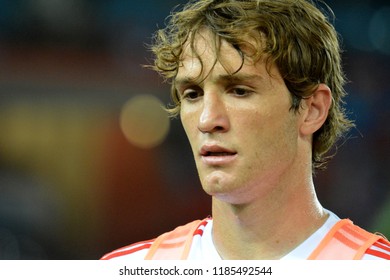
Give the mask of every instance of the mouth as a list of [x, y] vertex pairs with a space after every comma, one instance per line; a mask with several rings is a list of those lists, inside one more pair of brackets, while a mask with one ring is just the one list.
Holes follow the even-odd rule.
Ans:
[[201, 155], [206, 157], [213, 156], [230, 156], [235, 154], [237, 153], [225, 152], [204, 152], [206, 153], [201, 153]]
[[203, 145], [200, 151], [200, 155], [204, 163], [208, 165], [225, 165], [232, 162], [236, 157], [237, 156], [237, 152], [233, 150], [225, 148], [221, 146], [217, 145]]

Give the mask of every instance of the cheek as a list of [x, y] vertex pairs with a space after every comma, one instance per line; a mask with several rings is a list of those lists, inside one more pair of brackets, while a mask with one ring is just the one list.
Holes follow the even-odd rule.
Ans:
[[194, 138], [195, 140], [195, 136], [197, 129], [197, 120], [195, 114], [183, 113], [180, 114], [181, 123], [189, 141], [192, 147], [193, 143]]
[[249, 143], [249, 140], [253, 146], [254, 152], [254, 156], [257, 158], [265, 157], [269, 160], [274, 161], [280, 160], [281, 155], [291, 153], [297, 144], [298, 134], [296, 121], [294, 117], [290, 116], [290, 113], [284, 114], [266, 114], [252, 114], [257, 116], [251, 121], [243, 122], [240, 133], [241, 133], [247, 137], [243, 137], [243, 141]]

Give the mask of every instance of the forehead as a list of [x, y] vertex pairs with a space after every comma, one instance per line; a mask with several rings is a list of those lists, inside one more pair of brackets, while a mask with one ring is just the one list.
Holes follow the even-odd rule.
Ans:
[[189, 39], [183, 47], [183, 51], [179, 68], [175, 80], [201, 80], [215, 72], [221, 75], [233, 75], [238, 73], [242, 73], [264, 75], [265, 69], [265, 55], [259, 55], [262, 51], [262, 46], [254, 40], [251, 40], [249, 36], [247, 40], [241, 40], [241, 43], [234, 46], [222, 38], [217, 36], [208, 29], [203, 29], [196, 33], [191, 35]]
[[176, 79], [184, 74], [194, 76], [200, 76], [205, 73], [208, 73], [218, 65], [223, 68], [226, 74], [233, 74], [240, 70], [245, 63], [247, 65], [255, 63], [251, 58], [251, 53], [253, 53], [253, 46], [248, 41], [248, 44], [242, 44], [239, 46], [234, 46], [225, 40], [217, 36], [207, 29], [203, 29], [196, 33], [189, 36], [190, 37], [183, 47], [183, 51], [181, 59], [181, 62]]

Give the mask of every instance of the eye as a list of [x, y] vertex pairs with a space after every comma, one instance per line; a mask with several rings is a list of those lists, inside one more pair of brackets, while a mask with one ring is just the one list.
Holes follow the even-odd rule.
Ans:
[[184, 90], [181, 96], [181, 99], [184, 99], [190, 101], [194, 101], [199, 98], [202, 94], [203, 93], [199, 90], [195, 89], [188, 89]]
[[231, 93], [235, 95], [236, 96], [240, 97], [244, 97], [249, 95], [253, 93], [253, 91], [249, 89], [240, 87], [236, 87], [231, 89]]

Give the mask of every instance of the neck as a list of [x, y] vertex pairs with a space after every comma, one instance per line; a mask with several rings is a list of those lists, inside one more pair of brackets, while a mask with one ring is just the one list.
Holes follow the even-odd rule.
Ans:
[[314, 190], [314, 186], [311, 178], [303, 182], [287, 186], [280, 185], [267, 195], [255, 198], [247, 203], [239, 204], [233, 204], [213, 197], [213, 237], [216, 247], [222, 258], [227, 259], [279, 259], [299, 245], [320, 227], [325, 221], [327, 217], [318, 201]]

